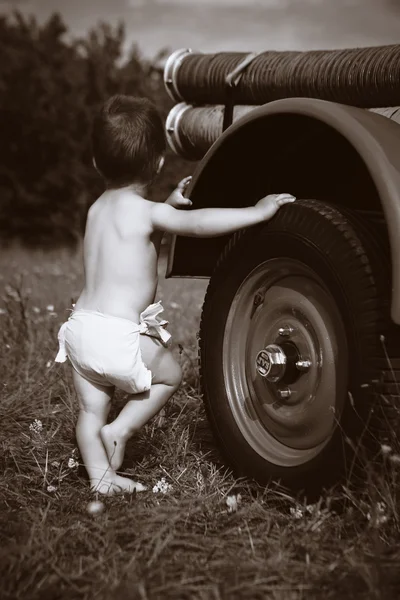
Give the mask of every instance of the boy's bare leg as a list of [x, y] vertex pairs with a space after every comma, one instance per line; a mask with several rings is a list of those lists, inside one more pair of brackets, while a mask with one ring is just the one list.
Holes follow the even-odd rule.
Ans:
[[126, 443], [133, 434], [141, 429], [151, 418], [157, 414], [176, 390], [178, 386], [174, 386], [163, 384], [156, 384], [151, 387], [150, 391], [140, 394], [130, 395], [128, 401], [115, 420], [101, 429], [101, 438], [109, 458], [111, 467], [115, 470], [119, 469], [123, 462]]
[[110, 467], [108, 458], [100, 436], [100, 431], [106, 422], [109, 411], [114, 388], [101, 386], [93, 384], [82, 377], [73, 369], [73, 378], [74, 386], [78, 396], [80, 408], [76, 429], [77, 441], [81, 456], [89, 477], [92, 490], [105, 494], [111, 494], [122, 492], [142, 491], [146, 488], [141, 484], [120, 476]]
[[179, 387], [181, 380], [181, 368], [174, 358], [170, 351], [152, 338], [141, 336], [141, 348], [143, 361], [153, 373], [153, 384], [150, 390], [141, 394], [131, 395], [128, 401], [115, 420], [101, 429], [101, 436], [113, 469], [119, 469], [123, 461], [125, 448], [127, 440], [161, 410], [168, 400]]

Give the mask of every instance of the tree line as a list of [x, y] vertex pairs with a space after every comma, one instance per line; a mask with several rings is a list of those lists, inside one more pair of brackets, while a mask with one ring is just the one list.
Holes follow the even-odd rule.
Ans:
[[[3, 244], [17, 240], [28, 246], [52, 247], [76, 245], [83, 233], [88, 209], [102, 190], [102, 183], [92, 164], [90, 137], [92, 117], [96, 107], [112, 94], [119, 93], [148, 97], [155, 101], [164, 119], [173, 104], [164, 90], [162, 74], [153, 61], [144, 60], [135, 44], [124, 58], [125, 31], [122, 24], [112, 27], [105, 23], [96, 26], [83, 38], [69, 40], [67, 27], [60, 15], [56, 14], [40, 25], [34, 17], [24, 17], [19, 11], [11, 15], [0, 17], [0, 239]], [[167, 195], [179, 179], [189, 173], [193, 167], [169, 152], [163, 172], [151, 191], [154, 199]], [[162, 49], [158, 58], [167, 52]]]

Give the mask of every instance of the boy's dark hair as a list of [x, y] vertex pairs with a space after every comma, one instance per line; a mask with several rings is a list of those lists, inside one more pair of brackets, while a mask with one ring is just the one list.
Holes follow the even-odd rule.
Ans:
[[166, 141], [163, 123], [155, 105], [149, 100], [145, 98], [138, 98], [122, 95], [114, 95], [101, 108], [94, 120], [92, 134], [92, 149], [97, 168], [110, 185], [126, 185], [133, 182], [150, 183], [157, 175], [160, 159], [166, 149]]

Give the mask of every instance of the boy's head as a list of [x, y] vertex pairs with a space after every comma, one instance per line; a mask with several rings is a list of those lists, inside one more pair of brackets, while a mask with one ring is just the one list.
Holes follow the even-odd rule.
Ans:
[[109, 185], [117, 187], [134, 183], [148, 184], [154, 179], [160, 169], [160, 162], [166, 150], [166, 142], [164, 128], [161, 118], [152, 102], [145, 98], [138, 98], [122, 95], [117, 95], [110, 98], [101, 108], [94, 120], [92, 134], [92, 142], [93, 156], [97, 168]]

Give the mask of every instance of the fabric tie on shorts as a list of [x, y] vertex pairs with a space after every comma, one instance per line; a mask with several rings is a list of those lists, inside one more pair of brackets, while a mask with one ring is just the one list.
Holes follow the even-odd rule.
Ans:
[[[140, 320], [137, 331], [141, 334], [157, 337], [165, 345], [167, 345], [171, 338], [171, 334], [164, 327], [168, 325], [168, 321], [161, 319], [158, 315], [164, 311], [160, 300], [159, 302], [149, 305], [140, 315]], [[58, 334], [59, 350], [55, 359], [55, 362], [60, 363], [67, 361], [67, 355], [65, 343], [65, 335], [68, 322], [67, 320], [60, 328]], [[118, 317], [111, 317], [111, 318], [121, 319]], [[85, 311], [89, 313], [96, 311]], [[69, 317], [72, 318], [74, 313]]]
[[67, 356], [65, 344], [65, 330], [68, 323], [68, 321], [64, 323], [63, 324], [59, 330], [58, 334], [59, 350], [55, 359], [55, 362], [61, 363], [66, 361], [67, 360]]
[[149, 305], [140, 315], [140, 333], [150, 335], [157, 337], [165, 344], [169, 342], [171, 335], [164, 327], [168, 325], [168, 321], [158, 318], [159, 313], [163, 312], [163, 308], [160, 300], [159, 302]]

